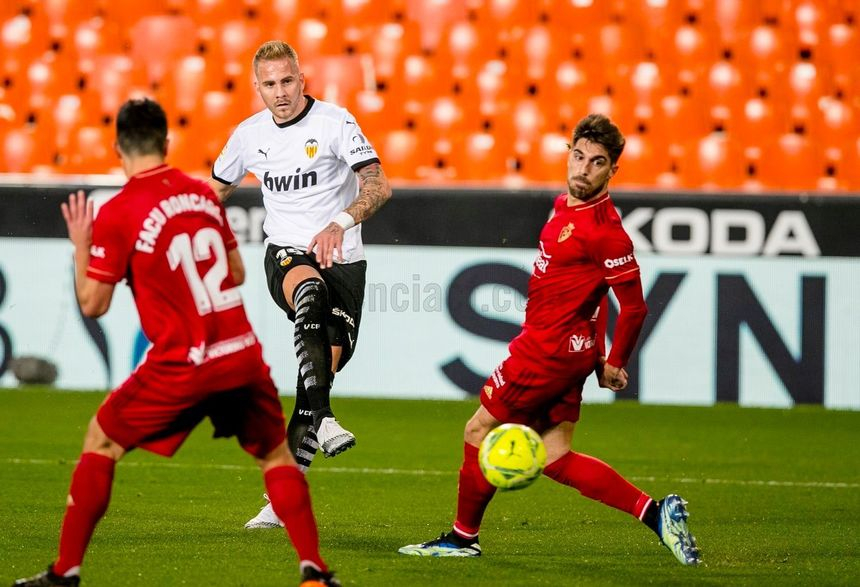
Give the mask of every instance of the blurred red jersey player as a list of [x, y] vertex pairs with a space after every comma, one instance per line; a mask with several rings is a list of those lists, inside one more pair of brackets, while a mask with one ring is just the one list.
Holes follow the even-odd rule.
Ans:
[[[555, 198], [553, 215], [541, 231], [538, 252], [529, 282], [526, 316], [521, 333], [509, 344], [509, 356], [493, 372], [481, 391], [481, 405], [465, 427], [464, 461], [460, 470], [457, 515], [452, 530], [429, 542], [401, 547], [399, 553], [422, 556], [480, 556], [478, 535], [482, 517], [496, 490], [483, 476], [478, 465], [478, 449], [486, 434], [504, 422], [525, 424], [540, 432], [547, 449], [547, 465], [543, 473], [558, 482], [577, 489], [581, 494], [633, 515], [653, 530], [683, 565], [698, 564], [699, 551], [686, 523], [685, 501], [673, 493], [657, 503], [601, 460], [570, 450], [575, 424], [579, 420], [583, 385], [590, 373], [596, 372], [600, 386], [618, 391], [627, 387], [626, 365], [647, 314], [638, 267], [631, 243], [608, 192], [609, 181], [616, 172], [625, 141], [617, 127], [604, 115], [592, 114], [579, 121], [574, 131], [567, 167], [568, 191]], [[605, 352], [606, 296], [611, 287], [621, 306], [608, 359]]]
[[118, 112], [116, 148], [128, 179], [121, 192], [102, 207], [95, 222], [93, 202], [87, 202], [83, 190], [71, 195], [61, 208], [75, 252], [77, 298], [84, 315], [97, 318], [109, 309], [116, 284], [125, 278], [133, 293], [143, 330], [152, 345], [145, 360], [119, 388], [109, 395], [90, 422], [80, 459], [73, 473], [59, 544], [59, 556], [46, 572], [14, 583], [21, 586], [78, 585], [80, 565], [97, 524], [108, 508], [116, 461], [137, 446], [168, 457], [173, 455], [194, 427], [206, 416], [212, 420], [216, 437], [236, 436], [243, 449], [255, 457], [263, 473], [268, 494], [297, 551], [303, 580], [326, 585], [339, 585], [320, 556], [317, 528], [304, 475], [299, 471], [285, 441], [285, 422], [278, 394], [247, 316], [237, 287], [244, 281], [244, 268], [222, 204], [207, 184], [166, 165], [167, 125], [165, 113], [156, 102], [144, 99], [127, 101]]

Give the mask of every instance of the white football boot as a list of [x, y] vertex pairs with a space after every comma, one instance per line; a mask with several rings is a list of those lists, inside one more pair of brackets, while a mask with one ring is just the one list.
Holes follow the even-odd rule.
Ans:
[[356, 444], [355, 436], [340, 425], [334, 417], [324, 417], [320, 423], [319, 428], [316, 432], [317, 441], [326, 457], [333, 457], [347, 450]]
[[262, 495], [267, 501], [266, 505], [262, 507], [259, 513], [245, 524], [244, 529], [258, 529], [283, 527], [284, 525], [275, 513], [270, 502], [267, 494]]

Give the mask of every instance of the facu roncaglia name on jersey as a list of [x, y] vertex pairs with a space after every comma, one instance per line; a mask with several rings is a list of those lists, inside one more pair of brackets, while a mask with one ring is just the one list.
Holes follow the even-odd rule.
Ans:
[[157, 206], [153, 207], [143, 222], [135, 246], [136, 250], [146, 253], [153, 253], [158, 236], [169, 219], [179, 214], [189, 212], [204, 212], [216, 219], [218, 223], [222, 225], [222, 219], [218, 205], [210, 200], [198, 194], [179, 194], [160, 201]]

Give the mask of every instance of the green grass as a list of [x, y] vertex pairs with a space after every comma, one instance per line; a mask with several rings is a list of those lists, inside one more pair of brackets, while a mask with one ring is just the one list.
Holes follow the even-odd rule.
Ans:
[[[657, 407], [626, 403], [586, 406], [574, 440], [575, 449], [602, 458], [655, 498], [676, 490], [690, 501], [691, 523], [707, 564], [698, 568], [683, 568], [647, 529], [625, 514], [593, 502], [544, 478], [525, 491], [498, 495], [488, 510], [480, 539], [485, 555], [479, 559], [423, 559], [397, 555], [399, 545], [431, 539], [450, 526], [455, 508], [457, 476], [462, 452], [462, 425], [475, 408], [475, 402], [386, 401], [337, 398], [338, 417], [358, 436], [358, 447], [333, 460], [317, 459], [309, 475], [324, 555], [347, 586], [684, 585], [852, 585], [860, 582], [860, 412], [830, 412], [814, 407], [779, 410], [745, 409], [727, 405], [710, 408]], [[131, 452], [118, 467], [110, 511], [97, 529], [82, 572], [87, 586], [267, 586], [296, 584], [296, 558], [281, 531], [244, 531], [241, 525], [263, 505], [260, 472], [232, 440], [211, 441], [209, 424], [199, 427], [174, 459], [168, 460], [140, 451]], [[0, 391], [0, 584], [42, 569], [54, 556], [67, 487], [87, 422], [104, 395], [28, 389]]]

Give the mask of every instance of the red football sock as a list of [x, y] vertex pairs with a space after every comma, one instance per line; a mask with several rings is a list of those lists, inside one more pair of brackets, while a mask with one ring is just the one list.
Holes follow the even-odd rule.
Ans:
[[459, 477], [457, 518], [454, 524], [454, 530], [463, 538], [473, 538], [477, 536], [484, 513], [496, 490], [483, 476], [478, 463], [478, 448], [464, 442], [464, 458]]
[[319, 540], [317, 527], [312, 508], [308, 485], [304, 476], [295, 466], [280, 466], [267, 471], [264, 476], [266, 488], [272, 507], [276, 514], [284, 523], [287, 532], [297, 552], [301, 564], [311, 563], [324, 572], [328, 570], [319, 553]]
[[545, 468], [544, 474], [555, 481], [575, 488], [583, 495], [630, 514], [640, 519], [651, 500], [649, 496], [626, 480], [609, 465], [593, 457], [571, 451]]
[[112, 458], [95, 453], [83, 453], [73, 473], [67, 500], [67, 506], [62, 525], [59, 544], [59, 557], [54, 565], [54, 572], [61, 576], [70, 570], [81, 565], [87, 547], [97, 524], [107, 510], [110, 499], [114, 471], [116, 463]]

